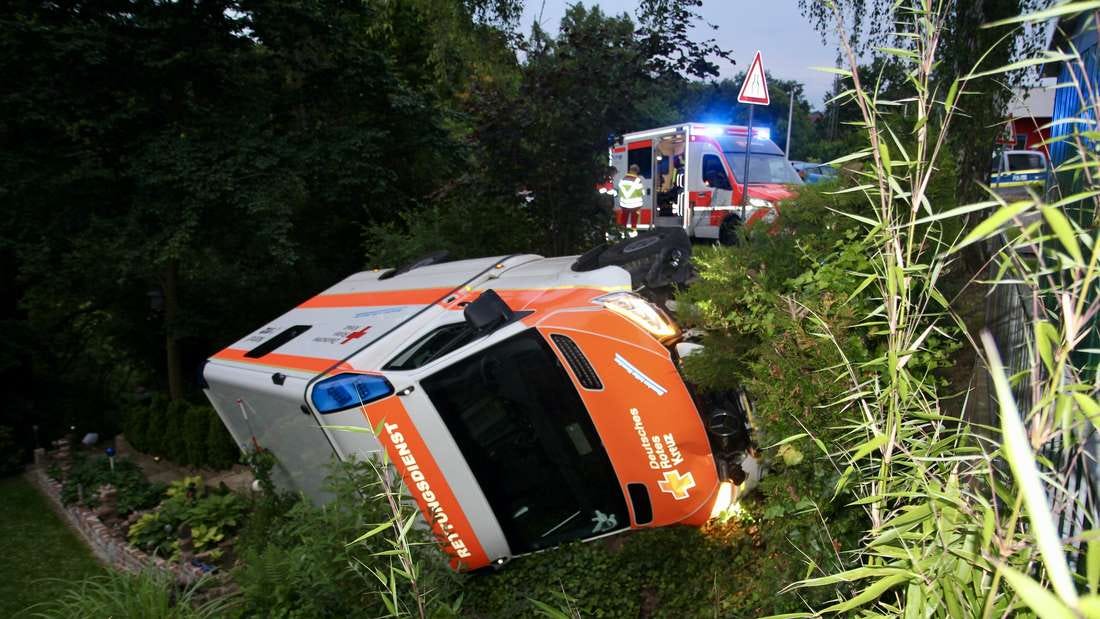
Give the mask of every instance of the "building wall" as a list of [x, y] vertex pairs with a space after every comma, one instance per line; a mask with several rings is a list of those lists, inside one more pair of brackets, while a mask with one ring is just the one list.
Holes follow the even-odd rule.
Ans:
[[[1089, 103], [1090, 97], [1087, 91], [1100, 95], [1100, 73], [1097, 60], [1097, 35], [1094, 28], [1079, 34], [1073, 38], [1074, 45], [1081, 55], [1083, 63], [1068, 62], [1063, 64], [1058, 79], [1059, 87], [1055, 96], [1051, 133], [1051, 139], [1068, 136], [1079, 123], [1063, 122], [1068, 119], [1083, 118], [1095, 118], [1095, 114]], [[1071, 141], [1060, 141], [1049, 146], [1053, 162], [1056, 166], [1075, 155], [1075, 146]]]

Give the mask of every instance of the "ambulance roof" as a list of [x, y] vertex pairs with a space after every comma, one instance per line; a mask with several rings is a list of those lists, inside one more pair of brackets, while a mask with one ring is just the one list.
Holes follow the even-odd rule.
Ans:
[[421, 267], [394, 277], [385, 277], [388, 270], [365, 271], [352, 275], [249, 334], [213, 356], [214, 360], [296, 370], [312, 375], [326, 371], [365, 348], [427, 308], [444, 301], [454, 292], [482, 274], [500, 265], [501, 270], [541, 258], [532, 254], [456, 261]]

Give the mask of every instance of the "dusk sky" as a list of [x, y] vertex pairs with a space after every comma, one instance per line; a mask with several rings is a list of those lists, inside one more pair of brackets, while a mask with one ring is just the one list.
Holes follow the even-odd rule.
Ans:
[[[835, 48], [824, 45], [820, 36], [800, 13], [797, 0], [705, 0], [701, 12], [705, 20], [719, 27], [716, 32], [705, 28], [695, 28], [698, 38], [713, 36], [724, 47], [733, 51], [737, 67], [724, 63], [722, 77], [733, 77], [738, 71], [747, 70], [754, 52], [759, 49], [763, 55], [765, 68], [776, 77], [797, 80], [805, 84], [806, 97], [815, 109], [822, 109], [825, 94], [832, 82], [832, 75], [811, 69], [812, 66], [833, 66], [836, 54]], [[559, 21], [567, 6], [574, 4], [573, 0], [527, 0], [527, 7], [522, 22], [522, 31], [529, 32], [532, 23], [537, 20], [542, 6], [542, 28], [556, 34]], [[638, 2], [629, 0], [583, 0], [586, 6], [599, 5], [606, 13], [617, 14], [627, 12], [633, 17]]]

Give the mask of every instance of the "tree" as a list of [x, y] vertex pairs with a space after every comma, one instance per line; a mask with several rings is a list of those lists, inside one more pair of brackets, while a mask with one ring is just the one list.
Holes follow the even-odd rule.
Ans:
[[[945, 14], [941, 38], [942, 61], [937, 69], [938, 90], [945, 96], [952, 83], [969, 75], [977, 69], [986, 70], [1006, 65], [1015, 57], [1030, 55], [1045, 42], [1039, 29], [1010, 31], [1003, 28], [985, 28], [986, 24], [1048, 5], [1050, 0], [953, 0]], [[978, 183], [986, 180], [989, 172], [989, 157], [995, 146], [995, 139], [1004, 121], [1009, 94], [1004, 83], [993, 76], [967, 80], [960, 101], [965, 114], [957, 116], [951, 140], [958, 167], [957, 197], [960, 202], [971, 202], [984, 198], [984, 191]], [[907, 40], [894, 35], [906, 30], [906, 21], [914, 17], [892, 0], [840, 0], [837, 4], [841, 12], [847, 12], [850, 22], [857, 25], [845, 39], [856, 54], [866, 54], [885, 47], [907, 47]], [[799, 0], [802, 10], [823, 36], [838, 31], [832, 10], [823, 3]], [[1018, 87], [1026, 77], [1021, 71], [1010, 75], [1009, 84]]]
[[[767, 106], [756, 106], [754, 113], [754, 126], [769, 128], [773, 141], [782, 148], [786, 148], [788, 118], [793, 94], [794, 106], [792, 136], [793, 147], [790, 155], [792, 159], [804, 159], [813, 153], [814, 130], [810, 115], [810, 104], [805, 98], [802, 84], [796, 81], [779, 79], [768, 73], [767, 78], [771, 103]], [[746, 73], [742, 72], [735, 77], [715, 82], [692, 81], [685, 84], [682, 93], [677, 99], [677, 106], [682, 120], [728, 124], [748, 124], [749, 107], [736, 101]]]
[[[463, 106], [471, 126], [471, 170], [456, 177], [443, 195], [433, 195], [433, 201], [446, 203], [445, 210], [461, 213], [466, 221], [507, 222], [513, 232], [500, 234], [484, 245], [464, 241], [458, 251], [495, 253], [508, 250], [538, 250], [553, 254], [570, 253], [602, 240], [610, 224], [610, 204], [593, 189], [605, 174], [610, 135], [677, 120], [676, 99], [690, 77], [715, 77], [719, 69], [713, 60], [730, 56], [712, 41], [696, 42], [693, 30], [699, 22], [698, 0], [653, 0], [642, 3], [634, 20], [626, 15], [610, 16], [598, 9], [575, 5], [568, 9], [555, 36], [537, 27], [517, 45], [523, 62], [517, 61], [512, 70], [474, 80]], [[368, 252], [373, 259], [402, 255], [398, 246], [428, 248], [430, 243], [455, 249], [454, 235], [469, 228], [460, 225], [442, 229], [432, 224], [438, 212], [426, 204], [412, 226], [376, 226], [368, 235]]]
[[423, 35], [431, 22], [423, 2], [300, 3], [277, 0], [220, 0], [173, 3], [8, 4], [0, 15], [0, 71], [11, 78], [0, 84], [0, 144], [4, 199], [16, 214], [1, 225], [24, 287], [22, 303], [44, 335], [55, 333], [71, 344], [93, 335], [99, 343], [110, 341], [147, 365], [163, 367], [172, 397], [183, 397], [189, 371], [219, 344], [224, 345], [270, 317], [272, 307], [285, 307], [360, 266], [359, 241], [364, 224], [396, 219], [399, 212], [444, 185], [450, 172], [460, 168], [432, 59], [435, 50]]

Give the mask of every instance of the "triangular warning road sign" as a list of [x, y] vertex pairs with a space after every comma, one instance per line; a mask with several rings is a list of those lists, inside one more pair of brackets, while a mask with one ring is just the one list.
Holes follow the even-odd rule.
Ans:
[[759, 105], [770, 105], [770, 98], [768, 92], [767, 83], [760, 50], [755, 52], [755, 56], [740, 90], [738, 97], [738, 102]]

